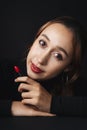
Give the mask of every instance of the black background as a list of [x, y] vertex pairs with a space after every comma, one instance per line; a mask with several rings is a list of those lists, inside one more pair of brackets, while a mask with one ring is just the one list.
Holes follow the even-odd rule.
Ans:
[[[83, 0], [56, 0], [50, 1], [52, 0], [47, 1], [27, 0], [29, 1], [24, 0], [20, 1], [16, 0], [3, 0], [0, 4], [0, 10], [1, 8], [0, 14], [1, 12], [0, 19], [0, 33], [1, 37], [0, 46], [0, 60], [4, 59], [8, 59], [12, 60], [16, 59], [20, 59], [23, 57], [24, 57], [26, 50], [28, 47], [29, 43], [33, 43], [33, 39], [39, 27], [43, 24], [49, 20], [58, 16], [61, 16], [66, 15], [75, 17], [77, 19], [87, 28], [87, 7], [86, 0], [85, 1]], [[85, 59], [83, 72], [86, 78], [87, 66], [87, 54], [85, 58]]]

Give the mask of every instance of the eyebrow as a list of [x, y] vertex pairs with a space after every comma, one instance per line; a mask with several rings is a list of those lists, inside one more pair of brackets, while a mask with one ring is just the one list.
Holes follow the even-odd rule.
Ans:
[[69, 56], [65, 49], [64, 49], [61, 47], [57, 46], [57, 48], [61, 51], [68, 57]]
[[[61, 51], [68, 57], [69, 56], [65, 49], [64, 49], [61, 47], [57, 46], [57, 48]], [[49, 42], [50, 40], [47, 35], [43, 34], [41, 35], [44, 36]]]
[[43, 34], [41, 35], [44, 36], [49, 42], [50, 40], [47, 35]]

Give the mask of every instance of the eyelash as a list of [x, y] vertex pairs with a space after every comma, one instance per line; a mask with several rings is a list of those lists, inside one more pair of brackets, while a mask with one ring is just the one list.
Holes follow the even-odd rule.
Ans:
[[[63, 60], [63, 56], [59, 53], [54, 53], [56, 52], [53, 53], [55, 58], [58, 60]], [[39, 40], [39, 43], [41, 47], [45, 48], [47, 45], [47, 43], [43, 40]], [[42, 42], [42, 43], [41, 44], [41, 42]]]

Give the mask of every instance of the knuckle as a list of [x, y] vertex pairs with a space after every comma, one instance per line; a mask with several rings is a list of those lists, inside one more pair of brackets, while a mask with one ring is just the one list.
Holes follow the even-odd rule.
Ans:
[[39, 82], [36, 86], [37, 90], [40, 91], [40, 87]]
[[38, 103], [38, 101], [39, 100], [35, 99], [34, 103], [37, 107]]
[[25, 85], [22, 83], [21, 82], [20, 87], [23, 87]]
[[37, 92], [37, 100], [39, 100], [40, 96], [40, 92]]
[[23, 97], [23, 93], [21, 93], [21, 97]]
[[28, 81], [28, 77], [25, 77], [25, 81], [27, 82]]
[[22, 91], [24, 85], [25, 84], [21, 83], [18, 88], [18, 91]]

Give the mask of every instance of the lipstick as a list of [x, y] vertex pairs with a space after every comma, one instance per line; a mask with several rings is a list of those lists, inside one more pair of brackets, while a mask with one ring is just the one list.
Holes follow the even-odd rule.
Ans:
[[14, 66], [14, 69], [16, 73], [20, 76], [22, 76], [22, 74], [20, 72], [20, 68], [18, 66]]
[[43, 71], [34, 64], [32, 62], [31, 66], [31, 70], [35, 73], [42, 73]]

